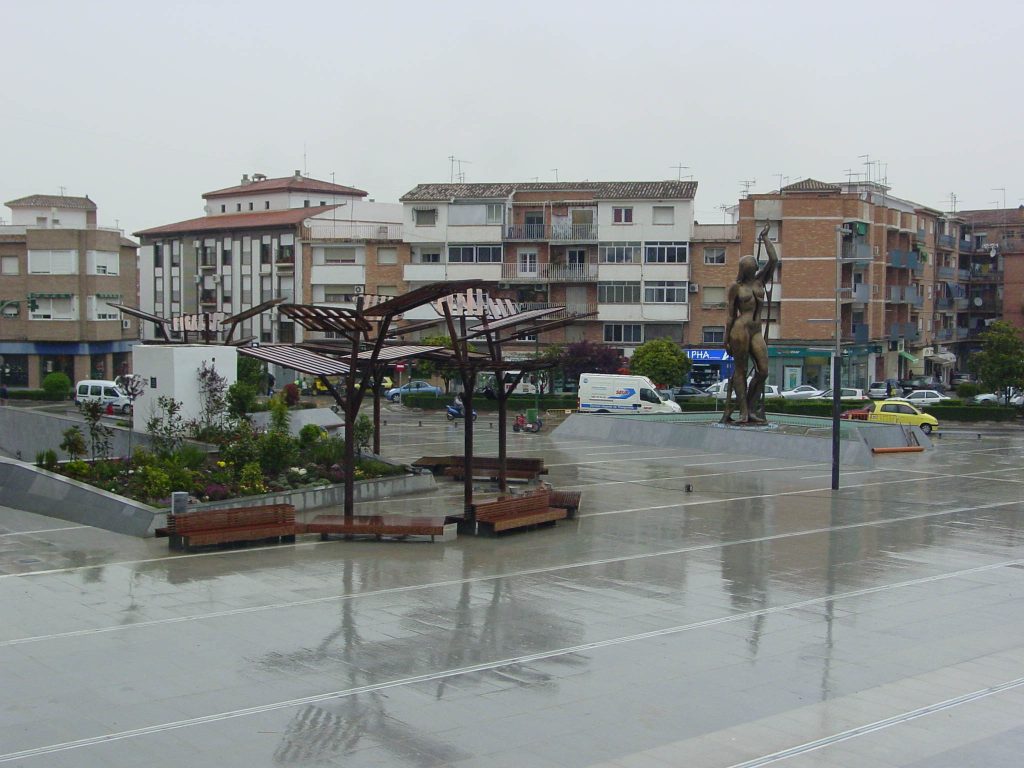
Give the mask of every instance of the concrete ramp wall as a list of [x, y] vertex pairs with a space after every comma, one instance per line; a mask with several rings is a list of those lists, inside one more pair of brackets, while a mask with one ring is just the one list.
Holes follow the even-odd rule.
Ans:
[[153, 535], [156, 520], [164, 520], [160, 510], [47, 471], [26, 463], [0, 458], [0, 498], [6, 506], [79, 524], [92, 526], [127, 535], [142, 537]]

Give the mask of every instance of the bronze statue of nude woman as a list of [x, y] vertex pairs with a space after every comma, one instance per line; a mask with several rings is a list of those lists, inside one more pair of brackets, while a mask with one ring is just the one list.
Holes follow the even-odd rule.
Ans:
[[[734, 370], [728, 386], [722, 423], [731, 423], [734, 395], [740, 407], [739, 424], [763, 424], [766, 420], [757, 411], [768, 375], [768, 352], [761, 325], [761, 310], [765, 300], [766, 285], [771, 282], [779, 261], [774, 245], [768, 237], [769, 223], [759, 233], [759, 242], [764, 244], [768, 260], [759, 270], [757, 258], [749, 254], [740, 259], [737, 278], [728, 289], [726, 299], [728, 317], [725, 332], [725, 347], [734, 360]], [[748, 363], [751, 359], [753, 363], [753, 373], [748, 387], [747, 381]]]

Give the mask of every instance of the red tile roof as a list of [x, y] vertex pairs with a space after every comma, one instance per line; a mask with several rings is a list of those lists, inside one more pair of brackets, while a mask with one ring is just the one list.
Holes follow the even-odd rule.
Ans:
[[295, 226], [308, 217], [334, 209], [339, 206], [331, 205], [256, 212], [230, 214], [207, 216], [160, 226], [135, 232], [135, 236], [150, 236], [162, 234], [183, 233], [272, 227]]
[[203, 194], [203, 199], [242, 195], [255, 195], [267, 192], [291, 191], [363, 197], [368, 196], [368, 192], [351, 187], [299, 176], [293, 176], [270, 179], [264, 179], [209, 192]]
[[782, 192], [826, 192], [837, 193], [842, 191], [838, 185], [826, 183], [812, 178], [808, 178], [786, 186], [781, 189]]
[[87, 197], [78, 197], [58, 195], [31, 195], [26, 197], [10, 201], [5, 204], [9, 207], [52, 207], [70, 209], [82, 209], [96, 211], [97, 205]]

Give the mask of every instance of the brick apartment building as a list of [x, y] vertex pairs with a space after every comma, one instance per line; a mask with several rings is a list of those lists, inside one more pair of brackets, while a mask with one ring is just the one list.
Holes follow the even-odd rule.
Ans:
[[[530, 305], [553, 303], [596, 314], [595, 318], [543, 335], [540, 340], [526, 339], [518, 352], [510, 346], [509, 354], [532, 354], [535, 344], [564, 343], [585, 339], [612, 345], [626, 357], [644, 340], [666, 337], [683, 344], [690, 310], [690, 253], [695, 182], [656, 181], [652, 182], [581, 182], [462, 184], [420, 184], [403, 196], [403, 239], [410, 249], [410, 263], [404, 268], [405, 282], [412, 286], [438, 281], [477, 278], [498, 283], [496, 294]], [[406, 320], [426, 320], [438, 317], [432, 308], [424, 307], [406, 315]]]
[[112, 378], [130, 369], [131, 347], [139, 338], [138, 323], [132, 319], [122, 319], [112, 304], [137, 301], [137, 244], [124, 237], [119, 229], [97, 226], [97, 205], [87, 197], [32, 195], [5, 203], [12, 213], [10, 225], [0, 225], [0, 348], [2, 379], [8, 386], [37, 388], [48, 373], [60, 370], [73, 381], [88, 378]]
[[[140, 308], [159, 316], [170, 317], [198, 312], [236, 314], [271, 298], [282, 297], [288, 301], [353, 306], [357, 294], [367, 291], [397, 294], [405, 290], [401, 265], [408, 262], [408, 249], [401, 241], [401, 206], [365, 200], [365, 190], [305, 177], [297, 171], [290, 177], [268, 178], [260, 174], [244, 175], [239, 185], [203, 194], [205, 216], [136, 232], [141, 241], [140, 264], [143, 277], [140, 287]], [[268, 312], [243, 324], [241, 335], [265, 342], [302, 342], [303, 330], [276, 312]], [[145, 328], [146, 339], [155, 336], [152, 328]]]
[[967, 297], [967, 314], [969, 331], [972, 337], [993, 319], [1003, 319], [1024, 330], [1024, 205], [1014, 209], [976, 210], [961, 211], [957, 215], [962, 222], [966, 237], [962, 242], [961, 270], [964, 274], [969, 290]]

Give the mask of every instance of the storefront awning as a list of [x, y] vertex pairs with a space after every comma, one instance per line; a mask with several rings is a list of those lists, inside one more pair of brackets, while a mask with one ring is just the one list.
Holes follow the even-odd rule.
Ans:
[[907, 360], [911, 363], [917, 363], [919, 358], [905, 351], [899, 351], [899, 356]]
[[957, 359], [954, 353], [947, 351], [942, 351], [927, 356], [927, 358], [935, 363], [946, 366], [955, 364]]

